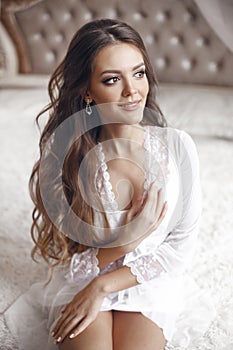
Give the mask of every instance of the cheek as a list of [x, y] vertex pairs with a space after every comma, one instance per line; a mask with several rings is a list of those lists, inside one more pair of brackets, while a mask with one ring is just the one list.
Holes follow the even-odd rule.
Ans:
[[140, 91], [140, 95], [143, 97], [144, 103], [145, 105], [149, 91], [149, 85], [147, 79], [145, 82], [141, 87]]
[[116, 92], [111, 91], [110, 88], [107, 92], [106, 89], [102, 89], [100, 88], [97, 93], [92, 95], [94, 100], [96, 104], [107, 103], [113, 102], [116, 101]]

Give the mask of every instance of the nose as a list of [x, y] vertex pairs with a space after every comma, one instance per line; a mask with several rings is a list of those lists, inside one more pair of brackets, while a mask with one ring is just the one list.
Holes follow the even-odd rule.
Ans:
[[136, 92], [137, 94], [137, 90], [133, 82], [129, 79], [128, 79], [124, 81], [124, 85], [122, 93], [122, 96], [126, 97], [134, 95]]

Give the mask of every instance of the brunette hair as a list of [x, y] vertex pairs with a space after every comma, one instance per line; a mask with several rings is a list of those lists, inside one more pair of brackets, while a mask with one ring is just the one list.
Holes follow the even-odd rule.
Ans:
[[[149, 91], [146, 103], [147, 111], [143, 117], [142, 123], [156, 125], [163, 127], [166, 126], [166, 121], [156, 102], [155, 96], [157, 84], [151, 63], [140, 35], [129, 25], [121, 21], [109, 19], [102, 19], [87, 23], [76, 32], [72, 39], [64, 59], [51, 76], [48, 87], [51, 103], [41, 111], [36, 119], [38, 124], [41, 114], [49, 112], [49, 118], [42, 132], [39, 144], [40, 150], [40, 157], [33, 169], [29, 184], [31, 196], [35, 206], [32, 216], [33, 220], [31, 234], [35, 245], [32, 251], [32, 256], [34, 260], [37, 253], [48, 263], [51, 268], [61, 263], [69, 261], [74, 252], [84, 247], [65, 235], [61, 225], [65, 215], [59, 204], [65, 199], [80, 218], [91, 225], [93, 221], [93, 211], [83, 198], [77, 181], [80, 164], [90, 149], [96, 145], [101, 126], [88, 128], [88, 117], [80, 118], [78, 127], [89, 130], [82, 135], [70, 146], [69, 142], [57, 137], [55, 131], [66, 120], [72, 115], [83, 110], [85, 106], [84, 96], [88, 88], [92, 72], [94, 59], [99, 51], [106, 46], [123, 42], [132, 44], [140, 50], [144, 60], [149, 87]], [[55, 215], [55, 219], [51, 220], [41, 195], [41, 178], [52, 202]], [[60, 163], [61, 156], [60, 152], [66, 152], [65, 160], [61, 170]], [[74, 126], [70, 124], [70, 133], [74, 132]], [[85, 178], [82, 184], [85, 191], [86, 185]], [[70, 230], [77, 230], [77, 227], [73, 228], [70, 222]], [[57, 180], [62, 177], [62, 184]], [[41, 171], [42, 160], [44, 165]]]

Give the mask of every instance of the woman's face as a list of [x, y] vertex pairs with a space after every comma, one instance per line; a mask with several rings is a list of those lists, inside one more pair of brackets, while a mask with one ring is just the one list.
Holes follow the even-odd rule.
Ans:
[[149, 88], [148, 81], [145, 71], [145, 66], [142, 54], [138, 48], [131, 44], [124, 43], [120, 43], [105, 47], [98, 53], [94, 61], [93, 71], [88, 92], [90, 101], [94, 101], [100, 113], [102, 121], [106, 123], [116, 122], [126, 124], [138, 124], [142, 119]]

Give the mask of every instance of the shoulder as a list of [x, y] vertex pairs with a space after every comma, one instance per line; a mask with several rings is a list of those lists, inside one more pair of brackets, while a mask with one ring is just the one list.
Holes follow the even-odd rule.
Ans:
[[154, 138], [166, 140], [170, 145], [171, 147], [172, 143], [177, 149], [177, 147], [182, 148], [196, 148], [195, 144], [192, 137], [186, 132], [182, 130], [170, 127], [149, 126], [145, 127], [151, 137]]
[[186, 132], [182, 130], [176, 129], [170, 129], [173, 131], [170, 131], [173, 136], [174, 144], [174, 152], [178, 161], [178, 162], [182, 168], [185, 172], [189, 169], [192, 173], [192, 174], [196, 173], [195, 174], [199, 173], [199, 158], [196, 145], [191, 135]]
[[189, 158], [192, 160], [197, 162], [198, 160], [197, 148], [195, 143], [191, 135], [186, 132], [182, 130], [176, 129], [175, 128], [173, 132], [177, 134], [177, 141], [179, 149], [179, 153], [181, 158]]
[[174, 128], [169, 127], [147, 126], [148, 132], [152, 140], [158, 140], [163, 143], [163, 144], [167, 149], [169, 154], [175, 158], [177, 162], [181, 164], [186, 161], [198, 164], [199, 160], [198, 159], [197, 147], [193, 139], [186, 131]]

